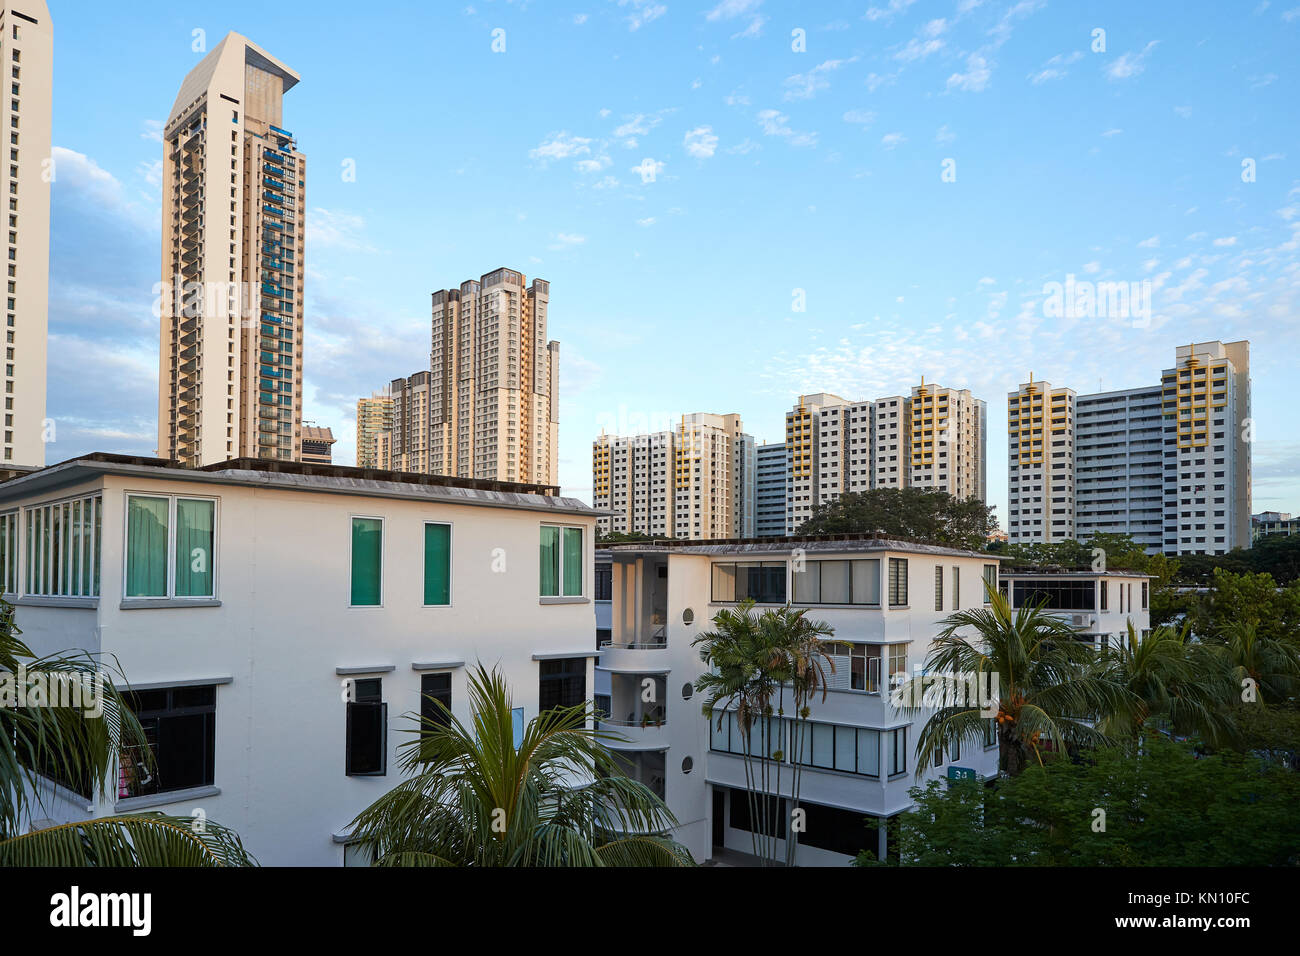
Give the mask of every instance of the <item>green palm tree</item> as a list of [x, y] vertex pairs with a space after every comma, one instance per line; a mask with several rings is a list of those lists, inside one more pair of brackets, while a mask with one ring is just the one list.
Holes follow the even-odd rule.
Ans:
[[550, 710], [529, 721], [516, 748], [510, 694], [498, 668], [489, 672], [480, 664], [469, 677], [471, 724], [463, 724], [436, 699], [441, 722], [411, 715], [416, 724], [413, 739], [402, 744], [399, 754], [406, 779], [358, 815], [353, 822], [353, 839], [370, 848], [377, 866], [693, 866], [689, 851], [662, 835], [677, 823], [670, 811], [648, 787], [623, 775], [615, 756], [601, 741], [615, 736], [589, 728], [589, 704]]
[[1251, 681], [1257, 692], [1255, 700], [1264, 704], [1284, 701], [1300, 693], [1300, 647], [1289, 641], [1259, 634], [1254, 620], [1234, 621], [1225, 627], [1215, 642], [1231, 671], [1234, 702], [1246, 700], [1247, 680]]
[[154, 813], [98, 818], [24, 832], [24, 822], [40, 811], [40, 794], [48, 789], [47, 779], [62, 780], [87, 793], [102, 793], [107, 785], [115, 789], [119, 754], [127, 746], [152, 757], [141, 726], [112, 682], [104, 680], [100, 689], [94, 682], [102, 663], [84, 652], [70, 652], [38, 658], [18, 637], [13, 605], [0, 599], [0, 679], [14, 683], [20, 673], [40, 674], [43, 680], [101, 694], [102, 716], [90, 716], [84, 708], [52, 706], [0, 706], [0, 866], [211, 866], [256, 864], [234, 832], [216, 823]]
[[1172, 733], [1200, 736], [1213, 745], [1225, 742], [1235, 735], [1235, 726], [1225, 706], [1232, 700], [1232, 676], [1223, 656], [1211, 648], [1190, 639], [1190, 622], [1180, 629], [1164, 626], [1156, 628], [1144, 637], [1139, 637], [1130, 620], [1125, 640], [1117, 647], [1109, 646], [1101, 653], [1113, 679], [1128, 689], [1138, 701], [1136, 707], [1105, 715], [1098, 726], [1105, 734], [1118, 738], [1137, 738], [1151, 719], [1166, 724]]
[[[806, 609], [776, 608], [756, 615], [752, 599], [721, 611], [714, 617], [714, 629], [697, 637], [692, 645], [702, 645], [709, 671], [696, 681], [696, 690], [707, 695], [702, 710], [710, 723], [720, 727], [732, 712], [741, 737], [753, 852], [765, 865], [776, 862], [782, 776], [787, 755], [783, 748], [787, 693], [794, 716], [789, 735], [792, 752], [791, 809], [797, 809], [810, 700], [818, 691], [826, 695], [825, 663], [834, 668], [822, 638], [833, 633], [828, 624], [807, 619]], [[791, 832], [786, 844], [786, 863], [793, 864], [796, 840]]]
[[[1032, 759], [1040, 763], [1049, 741], [1059, 753], [1114, 742], [1093, 724], [1106, 716], [1129, 713], [1137, 707], [1137, 697], [1109, 673], [1091, 647], [1079, 641], [1073, 626], [1037, 607], [1022, 607], [1013, 614], [1007, 599], [994, 589], [988, 589], [989, 606], [957, 612], [944, 619], [926, 660], [926, 673], [974, 676], [982, 687], [992, 674], [997, 680], [997, 726], [1000, 770], [1017, 776]], [[934, 707], [917, 740], [917, 776], [934, 765], [935, 750], [961, 741], [975, 746], [983, 742], [986, 716], [976, 701]], [[907, 714], [930, 709], [923, 700], [924, 683], [917, 677], [903, 684], [901, 696], [913, 702], [900, 708]], [[958, 631], [974, 632], [971, 638]]]

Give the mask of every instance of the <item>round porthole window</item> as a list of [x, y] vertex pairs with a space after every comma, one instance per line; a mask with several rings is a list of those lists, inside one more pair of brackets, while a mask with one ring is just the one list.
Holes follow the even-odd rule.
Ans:
[[690, 682], [686, 682], [682, 688], [682, 695], [684, 700], [689, 700], [693, 695], [693, 684]]
[[682, 612], [682, 617], [684, 624], [689, 625], [693, 623], [694, 619], [694, 613], [691, 608], [687, 608]]
[[689, 774], [693, 768], [693, 761], [692, 757], [688, 756], [682, 759], [682, 772], [685, 774]]

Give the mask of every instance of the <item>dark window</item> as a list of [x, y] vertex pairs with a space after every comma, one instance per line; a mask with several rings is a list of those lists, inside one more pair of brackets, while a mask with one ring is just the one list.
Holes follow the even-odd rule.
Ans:
[[120, 768], [119, 797], [133, 797], [212, 785], [214, 781], [215, 705], [216, 687], [210, 685], [140, 691], [126, 696], [127, 704], [138, 718], [153, 756], [154, 766], [148, 766], [146, 756], [130, 747], [123, 751]]
[[605, 643], [612, 641], [612, 630], [608, 628], [596, 628], [596, 649], [600, 649]]
[[[451, 673], [434, 673], [421, 675], [421, 715], [423, 719], [443, 726], [450, 726], [449, 713], [452, 701], [451, 692]], [[440, 702], [447, 710], [437, 707]]]
[[607, 601], [612, 600], [612, 567], [608, 565], [596, 565], [594, 587], [595, 591], [594, 599], [598, 601]]
[[889, 602], [890, 606], [906, 606], [908, 602], [908, 564], [907, 559], [897, 558], [889, 558], [888, 581]]
[[728, 564], [718, 563], [713, 565], [712, 600], [716, 602], [741, 602], [751, 597], [758, 604], [786, 604], [786, 566], [784, 562], [751, 562], [750, 563]]
[[762, 829], [771, 832], [775, 821], [777, 839], [784, 839], [786, 831], [787, 799], [781, 798], [777, 807], [775, 797], [769, 794], [755, 794], [751, 796], [746, 790], [730, 789], [730, 826], [735, 829], [747, 831], [752, 830], [750, 800], [754, 799], [760, 819], [766, 821]]
[[346, 774], [350, 776], [369, 775], [386, 775], [387, 704], [382, 701], [382, 679], [375, 678], [354, 681], [353, 698], [347, 705], [346, 736]]
[[1094, 580], [1041, 580], [1018, 580], [1013, 583], [1014, 606], [1018, 608], [1042, 603], [1046, 610], [1096, 610], [1097, 590]]
[[584, 703], [586, 698], [585, 687], [587, 658], [568, 658], [539, 662], [539, 709], [543, 712], [554, 708], [571, 707]]

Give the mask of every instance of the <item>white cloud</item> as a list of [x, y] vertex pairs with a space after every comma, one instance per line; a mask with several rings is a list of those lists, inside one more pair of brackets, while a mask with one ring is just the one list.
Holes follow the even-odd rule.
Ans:
[[631, 167], [631, 171], [639, 174], [643, 184], [654, 182], [665, 167], [665, 163], [646, 156], [638, 166]]
[[588, 15], [584, 13], [574, 14], [573, 21], [574, 25], [584, 25], [588, 18]]
[[871, 124], [876, 119], [876, 114], [872, 111], [860, 109], [853, 109], [845, 112], [842, 117], [844, 121], [852, 124], [865, 125]]
[[889, 0], [887, 7], [870, 7], [865, 13], [864, 18], [871, 22], [883, 21], [887, 22], [908, 9], [917, 0]]
[[1104, 131], [1100, 134], [1102, 137], [1109, 138], [1123, 133], [1123, 130], [1119, 128], [1111, 128]]
[[591, 151], [590, 145], [593, 141], [589, 138], [573, 136], [563, 131], [558, 133], [553, 133], [537, 147], [531, 150], [529, 154], [531, 158], [540, 162], [544, 165], [549, 161], [565, 159], [575, 156], [589, 155]]
[[1127, 79], [1138, 75], [1144, 71], [1146, 59], [1158, 44], [1159, 41], [1150, 41], [1140, 53], [1127, 52], [1105, 66], [1104, 70], [1107, 77], [1112, 81]]
[[556, 233], [553, 238], [553, 244], [549, 247], [553, 250], [560, 250], [584, 244], [586, 241], [586, 237], [580, 234], [572, 233]]
[[336, 248], [349, 251], [375, 251], [364, 237], [366, 225], [364, 217], [357, 214], [332, 210], [321, 207], [313, 207], [307, 216], [307, 239], [308, 247], [321, 247]]
[[1217, 247], [1231, 247], [1236, 245], [1238, 237], [1232, 236], [1213, 239], [1213, 245]]
[[810, 133], [796, 132], [789, 127], [787, 115], [773, 109], [766, 109], [759, 112], [756, 117], [765, 134], [769, 136], [778, 136], [788, 138], [793, 146], [815, 146], [818, 139], [815, 132]]
[[644, 227], [648, 227], [656, 223], [656, 217], [648, 217], [636, 220], [638, 226]]
[[789, 76], [784, 82], [786, 89], [784, 99], [788, 101], [808, 99], [813, 97], [817, 91], [829, 88], [828, 74], [840, 68], [844, 63], [856, 61], [855, 57], [848, 60], [828, 60], [821, 63], [806, 73]]
[[667, 7], [652, 0], [619, 0], [619, 7], [630, 8], [630, 13], [626, 19], [629, 25], [629, 30], [634, 31], [664, 15], [667, 11]]
[[761, 148], [758, 144], [747, 138], [740, 143], [732, 147], [727, 148], [726, 152], [732, 154], [738, 154], [743, 155]]
[[1069, 54], [1057, 54], [1044, 63], [1040, 70], [1027, 76], [1035, 86], [1053, 80], [1064, 78], [1068, 73], [1066, 67], [1082, 58], [1083, 54], [1079, 51], [1075, 51]]
[[946, 144], [956, 141], [956, 134], [952, 132], [945, 123], [936, 133], [935, 139], [935, 143]]
[[684, 145], [689, 155], [698, 158], [708, 158], [713, 156], [716, 150], [719, 139], [712, 131], [710, 126], [700, 126], [686, 133], [684, 139]]
[[971, 53], [967, 59], [967, 71], [963, 73], [954, 73], [947, 79], [947, 87], [950, 91], [954, 88], [969, 92], [982, 92], [988, 85], [991, 75], [991, 70], [985, 58], [978, 53]]
[[1160, 244], [1159, 235], [1154, 235], [1141, 241], [1137, 244], [1139, 248], [1158, 248]]
[[881, 140], [882, 145], [888, 149], [893, 149], [905, 142], [906, 138], [901, 132], [893, 132], [884, 135]]
[[144, 130], [141, 134], [141, 138], [155, 142], [162, 143], [162, 133], [164, 126], [163, 121], [153, 120], [144, 120]]

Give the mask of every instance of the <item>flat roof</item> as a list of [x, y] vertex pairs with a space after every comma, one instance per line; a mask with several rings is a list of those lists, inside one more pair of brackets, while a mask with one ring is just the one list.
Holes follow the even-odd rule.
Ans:
[[1099, 571], [1094, 571], [1090, 569], [1056, 568], [1026, 569], [1028, 568], [1012, 569], [1000, 570], [1000, 577], [1006, 578], [1029, 577], [1041, 578], [1046, 577], [1080, 577], [1084, 578], [1119, 577], [1149, 578], [1153, 576], [1145, 573], [1119, 569]]
[[653, 541], [603, 544], [611, 553], [628, 552], [666, 553], [675, 551], [702, 554], [785, 554], [797, 550], [821, 553], [844, 553], [868, 551], [900, 551], [980, 558], [994, 563], [1007, 559], [999, 555], [885, 534], [829, 534], [780, 537], [717, 539], [662, 539]]
[[578, 499], [560, 497], [559, 486], [497, 481], [293, 461], [241, 458], [195, 468], [185, 467], [175, 460], [96, 452], [0, 481], [0, 500], [51, 491], [104, 475], [198, 482], [325, 493], [437, 501], [443, 503], [481, 505], [589, 516], [601, 514]]

